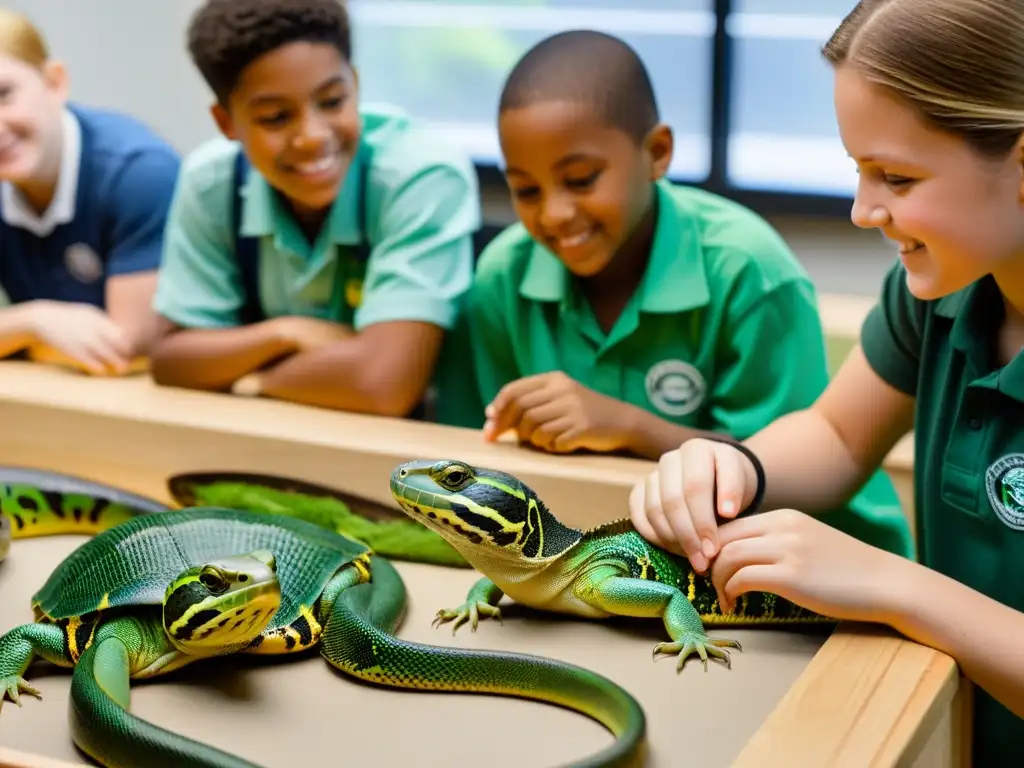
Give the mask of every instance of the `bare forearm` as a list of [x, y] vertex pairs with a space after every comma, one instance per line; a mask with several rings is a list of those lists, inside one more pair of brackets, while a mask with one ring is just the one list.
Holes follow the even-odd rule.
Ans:
[[943, 652], [952, 657], [966, 676], [1019, 717], [1024, 717], [1024, 654], [1020, 654], [1020, 638], [1024, 633], [1024, 615], [950, 578], [910, 561], [901, 559], [899, 567], [905, 572], [897, 575], [890, 593], [892, 604], [887, 607], [885, 622], [911, 640]]
[[876, 467], [860, 465], [824, 416], [813, 408], [790, 413], [779, 418], [745, 441], [744, 445], [757, 455], [764, 468], [766, 480], [763, 508], [795, 508], [809, 513], [836, 508], [846, 503], [868, 478]]
[[354, 336], [326, 346], [298, 353], [280, 363], [261, 377], [261, 395], [293, 402], [351, 412], [390, 416], [403, 416], [411, 410], [423, 395], [422, 390], [408, 381], [395, 381], [399, 377], [380, 375], [378, 361], [367, 361], [359, 338]]
[[186, 329], [170, 333], [154, 344], [151, 360], [152, 374], [156, 382], [163, 385], [225, 392], [239, 378], [296, 351], [297, 346], [294, 342], [275, 333], [267, 322], [254, 325], [220, 329]]

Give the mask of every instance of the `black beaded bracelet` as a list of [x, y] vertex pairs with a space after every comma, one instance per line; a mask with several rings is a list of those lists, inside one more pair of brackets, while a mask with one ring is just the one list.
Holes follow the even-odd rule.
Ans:
[[757, 456], [746, 446], [738, 442], [726, 438], [710, 437], [709, 439], [729, 445], [745, 455], [750, 461], [755, 471], [757, 482], [756, 492], [753, 499], [749, 505], [736, 516], [756, 514], [762, 504], [765, 493], [766, 478], [763, 466]]

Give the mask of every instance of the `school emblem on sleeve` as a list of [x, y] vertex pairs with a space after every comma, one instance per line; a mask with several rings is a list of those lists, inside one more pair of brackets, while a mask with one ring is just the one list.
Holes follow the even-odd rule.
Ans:
[[647, 397], [654, 406], [665, 415], [677, 417], [687, 415], [697, 410], [704, 402], [706, 391], [706, 382], [696, 367], [682, 360], [665, 360], [651, 367], [645, 376], [645, 386]]
[[103, 264], [97, 253], [87, 244], [78, 242], [68, 247], [65, 251], [65, 266], [70, 275], [82, 283], [91, 283], [97, 281], [103, 274]]
[[986, 472], [986, 490], [991, 507], [999, 519], [1009, 527], [1015, 530], [1024, 530], [1024, 454], [1010, 454], [993, 463]]

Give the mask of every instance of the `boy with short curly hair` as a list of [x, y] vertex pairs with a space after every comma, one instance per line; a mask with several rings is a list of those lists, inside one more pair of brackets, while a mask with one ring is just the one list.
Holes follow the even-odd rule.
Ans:
[[192, 59], [217, 99], [210, 110], [223, 136], [196, 149], [184, 162], [169, 221], [155, 309], [176, 326], [154, 352], [153, 373], [160, 384], [225, 391], [249, 373], [260, 372], [261, 392], [266, 396], [349, 411], [407, 416], [425, 397], [447, 332], [456, 325], [462, 297], [471, 284], [473, 263], [471, 235], [480, 225], [477, 179], [470, 158], [397, 109], [360, 107], [357, 74], [352, 64], [349, 18], [338, 0], [207, 0], [190, 22], [188, 42]]

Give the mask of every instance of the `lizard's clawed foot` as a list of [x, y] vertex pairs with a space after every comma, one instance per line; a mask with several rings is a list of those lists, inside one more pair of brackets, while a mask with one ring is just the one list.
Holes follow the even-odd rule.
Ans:
[[476, 631], [480, 618], [495, 618], [500, 624], [502, 620], [500, 608], [482, 601], [473, 601], [465, 603], [457, 609], [440, 609], [431, 625], [436, 627], [449, 621], [455, 620], [452, 631], [454, 635], [460, 626], [469, 621], [472, 631]]
[[21, 676], [16, 675], [10, 677], [0, 678], [0, 708], [2, 708], [5, 696], [10, 698], [12, 702], [20, 707], [21, 706], [20, 693], [24, 693], [42, 700], [42, 695], [40, 691], [31, 685]]
[[705, 671], [707, 671], [709, 657], [731, 668], [731, 660], [729, 652], [725, 648], [734, 648], [739, 651], [743, 651], [739, 641], [724, 639], [711, 639], [705, 635], [691, 634], [685, 634], [677, 641], [657, 644], [653, 651], [653, 655], [663, 654], [667, 655], [678, 654], [679, 658], [676, 671], [681, 671], [687, 659], [696, 652], [703, 664]]

